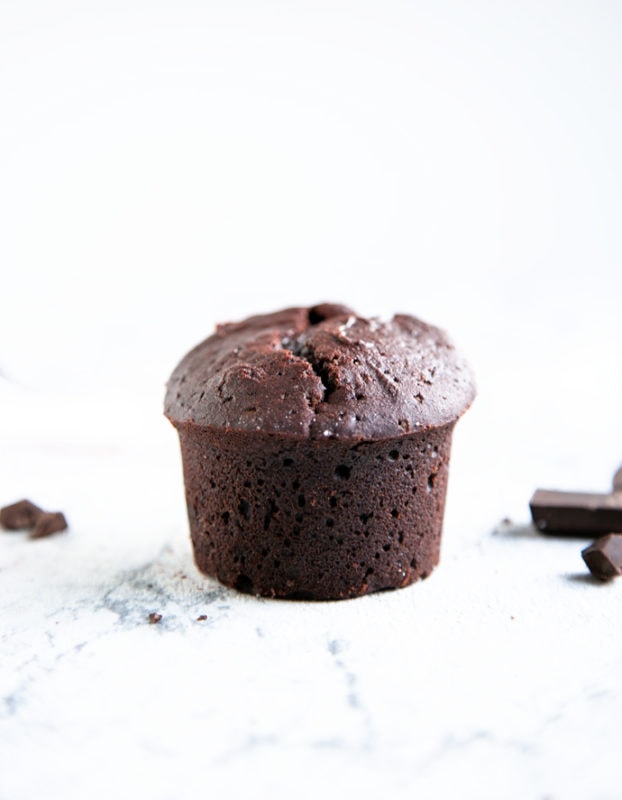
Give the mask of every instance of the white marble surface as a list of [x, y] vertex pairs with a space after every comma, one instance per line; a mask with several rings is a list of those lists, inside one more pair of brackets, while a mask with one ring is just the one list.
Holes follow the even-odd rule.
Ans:
[[[63, 798], [125, 796], [172, 798], [207, 792], [227, 796], [337, 796], [342, 792], [365, 796], [448, 796], [458, 789], [460, 797], [613, 798], [619, 796], [618, 754], [621, 743], [622, 583], [601, 584], [588, 577], [579, 553], [583, 543], [542, 537], [528, 525], [527, 496], [507, 487], [508, 513], [514, 505], [513, 524], [503, 523], [486, 504], [485, 485], [495, 469], [477, 457], [477, 441], [486, 422], [476, 406], [457, 431], [442, 563], [430, 579], [407, 589], [339, 603], [287, 603], [250, 598], [224, 588], [197, 573], [190, 554], [175, 437], [154, 406], [151, 422], [133, 442], [100, 430], [89, 446], [68, 435], [76, 419], [68, 409], [63, 443], [26, 433], [33, 408], [20, 391], [5, 391], [14, 424], [21, 408], [23, 430], [12, 439], [4, 428], [0, 481], [7, 500], [27, 493], [46, 506], [64, 508], [71, 524], [69, 532], [38, 542], [8, 531], [0, 535], [0, 628], [2, 639], [0, 682], [0, 797], [10, 799], [45, 796]], [[163, 615], [158, 625], [147, 622], [151, 611]], [[57, 423], [62, 410], [51, 407]]]
[[[0, 532], [0, 800], [228, 797], [286, 798], [463, 798], [477, 800], [613, 800], [621, 797], [619, 769], [622, 731], [622, 580], [602, 585], [589, 578], [579, 553], [584, 542], [544, 538], [530, 528], [527, 503], [535, 487], [605, 491], [622, 459], [622, 342], [619, 311], [622, 294], [621, 9], [609, 2], [433, 3], [363, 0], [296, 2], [96, 0], [27, 0], [0, 3], [0, 274], [0, 505], [26, 496], [69, 517], [69, 532], [33, 543], [23, 534]], [[328, 604], [270, 602], [239, 595], [198, 574], [191, 560], [176, 434], [160, 414], [165, 380], [178, 358], [218, 322], [281, 306], [324, 300], [350, 303], [366, 315], [407, 311], [450, 329], [475, 367], [479, 398], [456, 429], [441, 564], [428, 581], [397, 592]]]

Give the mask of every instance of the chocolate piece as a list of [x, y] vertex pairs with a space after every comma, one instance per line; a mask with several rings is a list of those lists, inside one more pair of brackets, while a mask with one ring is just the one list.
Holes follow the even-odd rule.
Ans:
[[35, 525], [39, 517], [44, 513], [43, 510], [27, 499], [24, 499], [0, 509], [0, 525], [8, 530], [17, 530], [31, 528]]
[[197, 621], [204, 621], [208, 619], [207, 615], [203, 614], [202, 614], [197, 617]]
[[148, 615], [148, 620], [150, 624], [156, 624], [160, 622], [162, 618], [162, 615], [158, 613], [154, 612], [153, 612]]
[[602, 580], [607, 580], [622, 574], [622, 534], [611, 533], [597, 539], [595, 542], [583, 550], [581, 554], [591, 573]]
[[42, 512], [36, 522], [35, 526], [30, 534], [30, 538], [34, 539], [43, 538], [65, 530], [68, 526], [65, 516], [60, 512]]
[[538, 489], [530, 500], [530, 507], [534, 524], [540, 530], [547, 533], [565, 534], [590, 537], [605, 533], [622, 531], [622, 493], [602, 494], [544, 490]]
[[325, 320], [339, 316], [344, 317], [356, 316], [355, 312], [348, 307], [340, 304], [326, 303], [322, 303], [310, 308], [308, 312], [309, 322], [313, 325], [317, 324]]
[[622, 492], [622, 467], [620, 467], [614, 475], [613, 480], [613, 492]]
[[323, 304], [308, 308], [292, 308], [222, 326], [181, 361], [168, 382], [166, 413], [180, 435], [188, 512], [195, 559], [200, 570], [241, 591], [264, 596], [311, 600], [340, 599], [407, 585], [430, 574], [438, 561], [452, 431], [457, 418], [467, 409], [475, 394], [471, 372], [444, 332], [411, 316], [398, 315], [388, 322], [360, 317], [343, 305]]

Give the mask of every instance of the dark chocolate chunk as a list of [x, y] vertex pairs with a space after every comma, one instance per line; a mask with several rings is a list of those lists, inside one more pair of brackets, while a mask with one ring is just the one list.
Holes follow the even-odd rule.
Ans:
[[530, 505], [533, 521], [538, 529], [547, 533], [564, 534], [589, 537], [610, 532], [622, 532], [622, 493], [604, 494], [537, 490], [531, 499]]
[[620, 467], [614, 475], [613, 480], [613, 488], [614, 492], [622, 492], [622, 467]]
[[65, 516], [60, 512], [42, 512], [39, 516], [29, 538], [36, 539], [43, 538], [65, 530], [68, 526]]
[[156, 624], [160, 622], [162, 618], [162, 615], [158, 613], [153, 612], [148, 615], [148, 620], [150, 624]]
[[611, 533], [601, 537], [582, 551], [582, 557], [592, 574], [601, 579], [606, 580], [618, 576], [622, 574], [622, 534]]
[[197, 617], [197, 621], [204, 621], [208, 619], [207, 615], [203, 614], [202, 614]]
[[44, 512], [37, 506], [29, 500], [24, 499], [0, 509], [0, 525], [8, 530], [17, 530], [30, 528], [34, 527], [38, 519]]
[[354, 311], [345, 305], [330, 303], [322, 303], [309, 308], [309, 322], [312, 326], [323, 321], [334, 317], [345, 316], [347, 317], [356, 315]]

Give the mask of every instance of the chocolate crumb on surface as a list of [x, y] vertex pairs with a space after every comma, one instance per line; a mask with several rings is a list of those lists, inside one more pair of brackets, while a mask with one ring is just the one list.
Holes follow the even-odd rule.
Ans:
[[583, 559], [593, 575], [602, 580], [607, 580], [622, 574], [622, 534], [612, 533], [601, 537], [592, 544], [583, 550], [581, 554]]
[[7, 530], [20, 530], [34, 527], [40, 516], [44, 513], [42, 509], [27, 499], [23, 499], [15, 503], [6, 506], [0, 509], [0, 525]]
[[156, 624], [160, 622], [162, 618], [162, 615], [158, 613], [153, 612], [148, 615], [148, 620], [150, 624]]
[[68, 525], [65, 517], [62, 512], [42, 512], [38, 518], [30, 534], [30, 539], [35, 539], [44, 538], [63, 531], [67, 529]]
[[204, 614], [197, 616], [197, 621], [203, 621], [207, 620], [208, 616]]

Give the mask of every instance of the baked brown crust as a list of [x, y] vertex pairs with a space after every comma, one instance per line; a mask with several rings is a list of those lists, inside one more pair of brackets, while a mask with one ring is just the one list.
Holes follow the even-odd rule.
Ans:
[[469, 367], [442, 330], [402, 313], [387, 322], [363, 318], [344, 306], [324, 304], [310, 308], [292, 308], [217, 327], [217, 332], [193, 349], [180, 363], [169, 380], [165, 404], [166, 414], [174, 425], [268, 433], [312, 439], [335, 438], [346, 441], [386, 439], [454, 422], [472, 402], [475, 388]]

